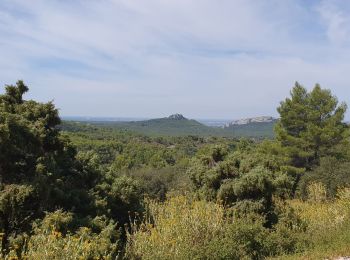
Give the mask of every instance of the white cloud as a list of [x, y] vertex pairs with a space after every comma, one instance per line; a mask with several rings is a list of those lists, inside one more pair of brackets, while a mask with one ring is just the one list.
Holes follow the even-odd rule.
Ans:
[[340, 1], [323, 1], [313, 6], [304, 5], [304, 1], [284, 0], [266, 0], [262, 1], [244, 0], [191, 0], [102, 0], [57, 1], [34, 0], [3, 0], [0, 4], [0, 84], [10, 83], [22, 77], [33, 88], [30, 97], [41, 100], [53, 99], [64, 115], [144, 116], [150, 117], [180, 112], [191, 117], [226, 117], [233, 118], [274, 113], [279, 101], [287, 95], [292, 84], [297, 80], [311, 87], [316, 81], [331, 88], [343, 100], [350, 101], [347, 87], [350, 82], [345, 76], [349, 68], [349, 51], [348, 44], [350, 25], [348, 19], [349, 11], [340, 8]]
[[347, 1], [330, 0], [326, 0], [321, 2], [317, 9], [326, 25], [327, 29], [327, 35], [329, 39], [332, 43], [337, 45], [338, 47], [342, 45], [349, 45], [350, 41], [350, 23], [349, 10], [343, 8], [350, 4], [345, 2]]

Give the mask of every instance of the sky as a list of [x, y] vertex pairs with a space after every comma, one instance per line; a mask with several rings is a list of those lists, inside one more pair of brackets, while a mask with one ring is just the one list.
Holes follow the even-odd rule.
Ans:
[[146, 0], [0, 0], [0, 85], [13, 84], [19, 79], [23, 79], [30, 89], [25, 98], [45, 102], [53, 100], [63, 116], [143, 117], [151, 118], [167, 116], [178, 112], [190, 118], [235, 119], [265, 115], [277, 116], [276, 107], [287, 97], [296, 80], [310, 90], [318, 82], [322, 87], [332, 90], [339, 100], [350, 104], [350, 1], [336, 0]]

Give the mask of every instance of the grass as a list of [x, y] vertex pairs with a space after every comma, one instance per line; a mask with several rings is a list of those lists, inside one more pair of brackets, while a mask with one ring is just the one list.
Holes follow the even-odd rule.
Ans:
[[[171, 197], [163, 203], [159, 203], [151, 201], [147, 204], [149, 206], [146, 218], [135, 223], [132, 231], [128, 234], [127, 253], [130, 259], [244, 259], [264, 259], [270, 255], [270, 259], [334, 259], [338, 257], [350, 255], [350, 189], [346, 188], [339, 191], [336, 199], [332, 201], [323, 201], [323, 189], [316, 184], [312, 192], [312, 200], [307, 201], [295, 200], [287, 201], [286, 208], [292, 208], [297, 217], [288, 219], [285, 226], [282, 222], [273, 229], [263, 228], [262, 222], [256, 221], [251, 222], [247, 219], [226, 218], [225, 210], [221, 205], [216, 203], [196, 200], [183, 196]], [[297, 227], [298, 223], [306, 223], [306, 229]]]
[[294, 208], [299, 216], [308, 223], [308, 232], [311, 245], [307, 250], [301, 253], [293, 255], [280, 256], [272, 259], [283, 259], [287, 260], [292, 259], [305, 259], [309, 260], [324, 259], [335, 259], [342, 256], [350, 256], [350, 188], [345, 188], [338, 191], [337, 198], [333, 201], [314, 201], [304, 202], [297, 200], [290, 201], [290, 205]]
[[271, 259], [291, 260], [293, 259], [308, 260], [331, 259], [335, 259], [339, 257], [350, 256], [350, 224], [345, 224], [340, 228], [320, 234], [315, 234], [315, 238], [311, 238], [314, 244], [313, 247], [303, 253], [272, 258]]
[[184, 196], [177, 196], [167, 200], [166, 203], [148, 202], [148, 213], [146, 218], [140, 226], [134, 224], [132, 232], [128, 234], [127, 256], [132, 259], [140, 257], [143, 259], [189, 259], [193, 257], [192, 253], [197, 250], [203, 248], [223, 227], [224, 208], [214, 203], [210, 203], [203, 201], [198, 201], [187, 198]]

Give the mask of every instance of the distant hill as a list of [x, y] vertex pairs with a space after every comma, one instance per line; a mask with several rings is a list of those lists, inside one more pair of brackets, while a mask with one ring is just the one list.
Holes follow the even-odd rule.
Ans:
[[274, 127], [278, 119], [268, 116], [263, 116], [261, 117], [247, 118], [233, 121], [228, 124], [223, 129], [230, 132], [235, 136], [254, 137], [261, 137], [274, 138]]
[[[126, 130], [146, 135], [157, 136], [184, 136], [188, 135], [207, 136], [236, 137], [269, 138], [273, 138], [273, 129], [276, 119], [270, 119], [272, 120], [258, 118], [256, 119], [245, 119], [233, 121], [224, 127], [214, 127], [205, 125], [195, 120], [187, 118], [180, 114], [175, 114], [168, 117], [162, 118], [138, 121], [131, 121], [127, 122], [119, 121], [82, 121], [86, 124], [87, 122], [89, 125], [115, 128], [121, 130]], [[62, 128], [66, 128], [64, 124]]]
[[115, 122], [107, 121], [103, 122], [99, 121], [89, 121], [89, 124], [104, 126], [107, 126], [123, 130], [127, 130], [148, 135], [154, 136], [159, 135], [182, 136], [187, 135], [210, 136], [224, 136], [223, 129], [212, 127], [207, 126], [195, 120], [187, 119], [183, 115], [179, 114], [174, 114], [164, 118], [153, 119], [140, 121], [120, 122]]

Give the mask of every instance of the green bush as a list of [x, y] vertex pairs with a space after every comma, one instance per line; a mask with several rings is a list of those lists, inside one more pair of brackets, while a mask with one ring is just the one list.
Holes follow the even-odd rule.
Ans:
[[320, 166], [316, 167], [314, 170], [303, 175], [299, 184], [299, 192], [302, 198], [307, 198], [307, 189], [310, 184], [316, 182], [321, 183], [325, 186], [327, 193], [328, 198], [334, 198], [339, 188], [349, 186], [350, 184], [350, 162], [346, 161], [340, 161], [333, 157], [326, 157], [321, 159]]
[[303, 224], [297, 216], [286, 206], [279, 206], [279, 212], [281, 221], [271, 229], [264, 227], [264, 218], [258, 215], [251, 214], [242, 218], [228, 216], [226, 211], [222, 205], [201, 200], [196, 200], [183, 196], [170, 197], [165, 203], [148, 202], [148, 213], [140, 225], [138, 221], [133, 225], [132, 232], [128, 234], [126, 253], [127, 259], [263, 259], [268, 256], [294, 252], [298, 251], [303, 240], [304, 231]]

